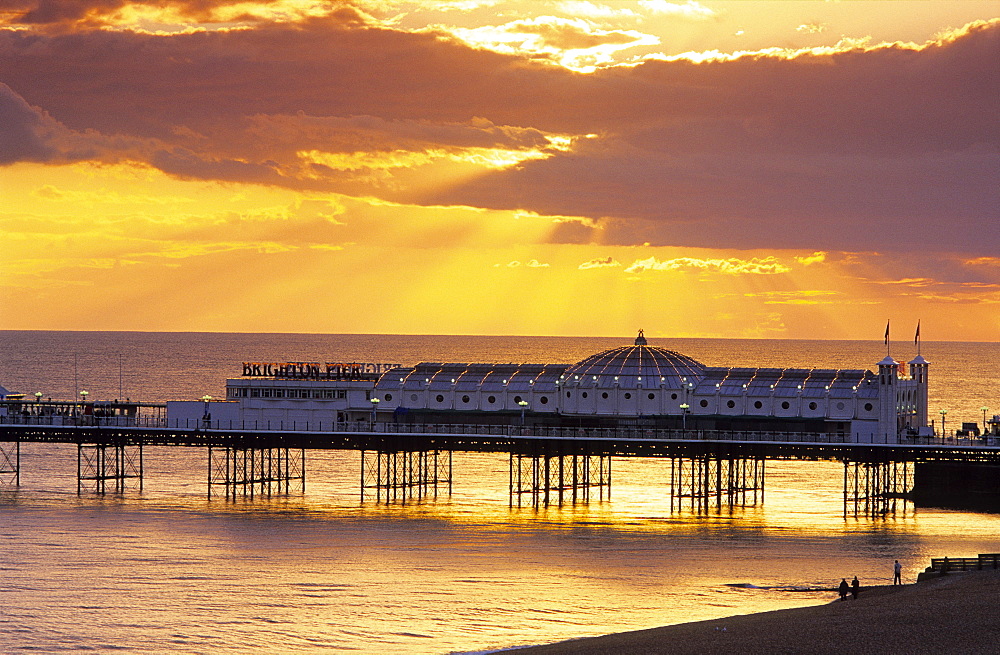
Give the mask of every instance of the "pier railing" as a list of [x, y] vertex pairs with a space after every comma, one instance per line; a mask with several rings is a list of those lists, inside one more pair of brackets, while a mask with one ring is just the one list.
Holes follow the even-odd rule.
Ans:
[[[32, 416], [12, 415], [0, 418], [0, 424], [19, 425], [185, 430], [204, 432], [215, 431], [325, 433], [354, 433], [400, 435], [477, 435], [503, 437], [533, 437], [563, 439], [636, 440], [734, 441], [831, 444], [852, 443], [850, 435], [837, 433], [727, 430], [664, 429], [635, 426], [609, 427], [562, 427], [534, 425], [457, 424], [453, 423], [402, 423], [361, 421], [239, 420], [168, 419], [162, 417]], [[975, 447], [1000, 445], [980, 438], [940, 437], [901, 437], [893, 444], [908, 445]]]

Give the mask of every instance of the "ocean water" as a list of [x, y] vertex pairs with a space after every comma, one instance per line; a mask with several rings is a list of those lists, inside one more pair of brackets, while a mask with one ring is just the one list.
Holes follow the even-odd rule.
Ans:
[[[419, 500], [381, 504], [361, 498], [359, 453], [309, 450], [306, 492], [231, 500], [206, 495], [206, 453], [198, 449], [146, 448], [144, 490], [117, 495], [76, 494], [76, 452], [73, 446], [24, 444], [20, 487], [0, 486], [0, 652], [116, 651], [142, 653], [271, 652], [447, 653], [489, 650], [830, 601], [836, 594], [821, 590], [857, 574], [864, 584], [890, 583], [895, 558], [911, 581], [933, 556], [967, 556], [1000, 550], [1000, 515], [906, 506], [883, 518], [844, 514], [841, 464], [826, 462], [768, 462], [765, 501], [754, 507], [670, 510], [667, 461], [615, 458], [611, 493], [584, 503], [542, 507], [510, 503], [507, 459], [503, 455], [455, 453], [453, 488]], [[239, 377], [241, 361], [462, 361], [573, 362], [600, 350], [630, 343], [632, 338], [612, 339], [340, 335], [101, 333], [0, 331], [0, 384], [14, 391], [67, 400], [85, 388], [93, 399], [163, 400], [223, 396], [226, 377]], [[650, 344], [677, 350], [711, 365], [871, 368], [886, 354], [882, 342], [650, 340]], [[1000, 359], [999, 344], [927, 342], [920, 347], [931, 366], [931, 412], [946, 408], [948, 425], [982, 420], [982, 405], [1000, 413], [1000, 383], [990, 365]], [[913, 343], [892, 344], [892, 355], [903, 362], [914, 356]]]

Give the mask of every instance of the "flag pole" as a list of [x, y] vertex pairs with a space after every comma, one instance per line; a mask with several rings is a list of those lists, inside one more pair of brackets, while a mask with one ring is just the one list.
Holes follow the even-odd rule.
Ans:
[[888, 357], [890, 356], [889, 337], [890, 332], [889, 325], [890, 322], [888, 318], [885, 333], [886, 356]]
[[918, 322], [915, 333], [915, 344], [917, 351], [917, 355], [920, 355], [920, 321], [918, 318]]

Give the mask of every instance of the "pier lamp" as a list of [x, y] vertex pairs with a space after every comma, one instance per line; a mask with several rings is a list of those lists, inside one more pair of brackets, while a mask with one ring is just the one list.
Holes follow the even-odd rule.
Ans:
[[[40, 392], [35, 392], [36, 403], [40, 403], [43, 395], [43, 393], [39, 391]], [[987, 408], [983, 408], [984, 410], [984, 425], [985, 423], [985, 409]]]
[[949, 410], [943, 409], [939, 412], [942, 419], [941, 426], [942, 424], [942, 437], [946, 437], [947, 435], [945, 427], [946, 415]]
[[982, 434], [986, 434], [986, 416], [989, 409], [987, 406], [983, 406], [979, 409], [983, 412], [983, 427]]
[[525, 411], [529, 404], [527, 401], [522, 400], [517, 403], [521, 408], [521, 425], [523, 426], [525, 423]]
[[203, 420], [206, 424], [206, 428], [210, 420], [209, 404], [212, 399], [212, 395], [204, 395], [201, 399], [204, 403], [204, 407]]
[[684, 403], [679, 406], [682, 411], [682, 430], [686, 431], [686, 417], [688, 412], [690, 408], [690, 404]]
[[372, 416], [371, 420], [373, 429], [376, 421], [376, 413], [377, 407], [381, 399], [372, 397], [370, 400], [372, 408]]
[[86, 402], [87, 397], [89, 394], [89, 392], [85, 390], [78, 392], [81, 397], [82, 402]]

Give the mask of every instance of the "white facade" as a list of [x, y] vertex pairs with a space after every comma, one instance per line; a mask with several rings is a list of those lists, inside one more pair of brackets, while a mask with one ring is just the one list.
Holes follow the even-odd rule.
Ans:
[[732, 367], [707, 367], [684, 355], [647, 345], [641, 334], [634, 345], [601, 352], [574, 364], [505, 364], [421, 363], [355, 379], [295, 379], [251, 377], [227, 380], [227, 400], [239, 402], [241, 421], [259, 426], [361, 421], [400, 422], [517, 424], [524, 416], [530, 424], [587, 426], [638, 425], [652, 427], [739, 431], [791, 431], [836, 433], [858, 442], [892, 443], [914, 434], [927, 424], [927, 361], [919, 356], [910, 362], [911, 376], [900, 375], [900, 365], [888, 357], [878, 364], [878, 374], [868, 370]]

